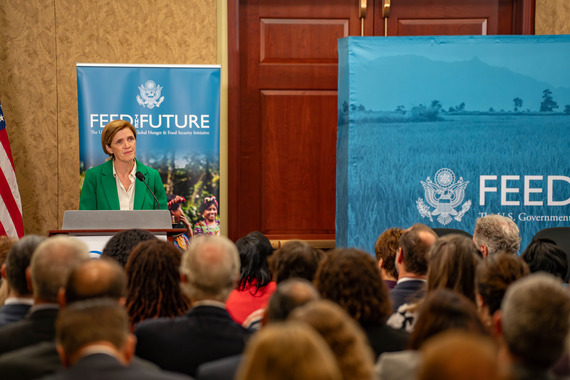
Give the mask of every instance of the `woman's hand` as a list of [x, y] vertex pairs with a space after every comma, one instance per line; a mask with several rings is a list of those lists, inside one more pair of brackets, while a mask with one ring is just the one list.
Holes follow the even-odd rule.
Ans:
[[181, 212], [180, 221], [182, 223], [185, 225], [188, 232], [188, 236], [190, 239], [193, 235], [192, 227], [189, 221], [188, 221], [184, 212]]

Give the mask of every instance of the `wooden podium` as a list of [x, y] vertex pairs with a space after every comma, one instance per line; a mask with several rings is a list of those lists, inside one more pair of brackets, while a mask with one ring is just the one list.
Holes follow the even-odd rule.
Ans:
[[49, 236], [60, 234], [65, 234], [79, 239], [86, 243], [93, 257], [100, 255], [108, 240], [118, 232], [125, 230], [138, 228], [146, 230], [150, 232], [160, 239], [173, 243], [175, 236], [185, 232], [186, 229], [172, 229], [171, 215], [168, 210], [69, 210], [64, 212], [64, 217], [62, 228], [58, 230], [49, 230]]

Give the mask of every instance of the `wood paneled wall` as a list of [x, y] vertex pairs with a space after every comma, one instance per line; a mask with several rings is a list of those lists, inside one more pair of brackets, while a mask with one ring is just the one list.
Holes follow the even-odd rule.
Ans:
[[99, 0], [94, 2], [79, 0], [6, 0], [0, 2], [0, 95], [8, 130], [23, 207], [25, 233], [47, 234], [48, 230], [60, 228], [64, 210], [77, 208], [79, 199], [79, 149], [78, 144], [76, 63], [211, 64], [216, 63], [217, 35], [217, 17], [216, 0]]

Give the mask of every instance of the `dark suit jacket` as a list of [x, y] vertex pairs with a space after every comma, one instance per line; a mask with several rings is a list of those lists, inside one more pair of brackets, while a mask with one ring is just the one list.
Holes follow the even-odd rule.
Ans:
[[394, 313], [397, 311], [398, 307], [406, 303], [415, 303], [419, 299], [423, 297], [425, 293], [425, 288], [426, 282], [422, 280], [411, 280], [398, 283], [389, 293], [392, 303]]
[[4, 304], [0, 309], [0, 328], [11, 323], [19, 321], [25, 318], [26, 315], [31, 307], [31, 305], [27, 304]]
[[191, 379], [187, 376], [163, 372], [150, 372], [135, 366], [124, 367], [117, 359], [109, 355], [97, 353], [83, 357], [69, 369], [63, 370], [53, 375], [44, 378], [44, 380], [98, 380], [102, 379], [107, 380], [185, 380]]
[[196, 378], [198, 380], [234, 380], [238, 369], [243, 359], [243, 354], [233, 356], [216, 360], [211, 362], [204, 363], [198, 367]]
[[409, 338], [409, 334], [404, 331], [394, 329], [384, 323], [382, 324], [362, 323], [362, 327], [374, 352], [376, 357], [380, 356], [382, 353], [387, 352], [402, 351], [407, 348]]
[[[105, 163], [87, 170], [85, 174], [84, 183], [81, 192], [79, 210], [120, 210], [120, 205], [118, 196], [116, 179], [113, 175], [113, 164], [111, 159]], [[159, 174], [157, 170], [144, 165], [136, 160], [137, 170], [143, 173], [150, 188], [153, 191], [159, 202], [161, 210], [167, 210], [167, 199], [164, 187]], [[135, 196], [133, 210], [150, 210], [157, 209], [156, 201], [143, 182], [137, 179], [135, 183]]]
[[55, 322], [59, 309], [55, 305], [49, 308], [36, 310], [30, 313], [22, 320], [0, 328], [0, 355], [12, 351], [44, 341], [50, 341], [55, 339]]
[[[57, 371], [63, 370], [60, 359], [56, 349], [55, 341], [43, 342], [4, 354], [0, 356], [0, 373], [2, 378], [13, 380], [30, 380], [53, 374]], [[154, 364], [139, 358], [135, 356], [131, 362], [130, 366], [140, 368], [141, 371], [149, 372], [158, 372], [159, 368]]]
[[247, 340], [251, 333], [233, 320], [225, 309], [214, 306], [196, 306], [183, 316], [175, 318], [162, 318], [144, 321], [138, 325], [135, 331], [137, 338], [136, 355], [156, 364], [163, 369], [183, 373], [194, 376], [199, 365], [214, 360], [242, 353]]

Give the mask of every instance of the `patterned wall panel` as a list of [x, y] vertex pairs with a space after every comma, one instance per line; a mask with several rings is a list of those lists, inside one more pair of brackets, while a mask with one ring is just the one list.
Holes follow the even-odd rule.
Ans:
[[64, 210], [78, 208], [79, 190], [76, 63], [212, 64], [216, 62], [216, 0], [196, 0], [100, 0], [96, 2], [69, 0], [37, 0], [32, 2], [0, 2], [0, 24], [4, 26], [0, 32], [0, 72], [0, 95], [9, 124], [20, 190], [23, 199], [25, 232], [46, 234], [48, 230], [60, 228]]
[[56, 75], [54, 0], [38, 0], [34, 1], [0, 1], [0, 99], [2, 103], [16, 169], [16, 174], [23, 203], [24, 227], [26, 233], [47, 233], [47, 226], [56, 227], [55, 222], [57, 218], [58, 180], [57, 164], [58, 141]]
[[570, 2], [567, 0], [536, 0], [535, 21], [535, 33], [538, 35], [563, 34], [570, 34]]

